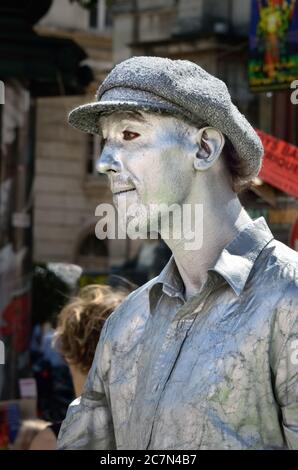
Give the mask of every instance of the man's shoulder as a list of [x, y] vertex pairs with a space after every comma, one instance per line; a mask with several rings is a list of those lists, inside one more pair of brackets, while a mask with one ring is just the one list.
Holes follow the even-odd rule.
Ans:
[[264, 253], [264, 258], [262, 255], [261, 259], [262, 269], [264, 270], [264, 274], [268, 273], [270, 278], [271, 276], [282, 283], [291, 283], [295, 282], [298, 288], [298, 252], [281, 242], [275, 239], [272, 239], [265, 248]]
[[259, 305], [262, 311], [262, 318], [270, 317], [274, 321], [278, 316], [286, 314], [287, 321], [292, 321], [298, 306], [298, 253], [283, 243], [273, 238], [264, 248], [256, 260], [249, 279], [247, 285], [248, 298], [255, 298], [255, 305]]
[[265, 250], [266, 259], [262, 258], [260, 267], [261, 273], [261, 277], [259, 277], [259, 284], [263, 294], [264, 299], [270, 303], [273, 307], [272, 312], [272, 316], [275, 320], [284, 324], [284, 329], [289, 329], [289, 325], [296, 321], [298, 312], [298, 253], [280, 241], [273, 239], [267, 246]]
[[270, 349], [272, 356], [272, 363], [275, 369], [282, 350], [288, 343], [293, 335], [297, 337], [298, 319], [298, 253], [280, 241], [273, 239], [267, 246], [268, 254], [267, 259], [263, 266], [265, 283], [260, 282], [261, 289], [263, 290], [265, 302], [272, 306], [270, 314], [273, 321], [271, 325], [270, 345]]

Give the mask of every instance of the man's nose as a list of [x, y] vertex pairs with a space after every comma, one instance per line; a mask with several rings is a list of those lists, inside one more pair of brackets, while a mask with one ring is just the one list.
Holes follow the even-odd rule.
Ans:
[[108, 148], [103, 150], [101, 154], [99, 156], [96, 162], [96, 169], [99, 173], [103, 173], [106, 174], [111, 171], [116, 172], [120, 172], [122, 168], [121, 162], [117, 156], [115, 152]]

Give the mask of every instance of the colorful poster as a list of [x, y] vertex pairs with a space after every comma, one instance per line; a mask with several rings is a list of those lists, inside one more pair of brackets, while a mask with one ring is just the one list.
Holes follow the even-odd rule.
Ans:
[[249, 77], [250, 87], [252, 91], [268, 91], [289, 88], [292, 81], [298, 78], [298, 0], [252, 0], [251, 11], [250, 42]]
[[257, 130], [263, 144], [265, 152], [262, 168], [259, 174], [259, 177], [266, 182], [290, 195], [298, 198], [298, 147], [276, 138], [261, 131]]

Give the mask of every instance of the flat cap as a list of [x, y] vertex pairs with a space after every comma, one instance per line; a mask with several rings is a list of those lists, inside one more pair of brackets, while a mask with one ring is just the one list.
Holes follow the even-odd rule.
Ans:
[[71, 111], [69, 115], [69, 124], [83, 131], [93, 133], [100, 133], [98, 122], [99, 115], [104, 112], [110, 112], [124, 110], [140, 110], [158, 112], [183, 117], [199, 128], [204, 122], [219, 130], [230, 139], [238, 155], [245, 165], [248, 178], [256, 176], [261, 168], [263, 153], [263, 148], [260, 138], [244, 116], [232, 102], [229, 92], [225, 83], [207, 72], [197, 64], [186, 60], [172, 60], [167, 58], [144, 56], [137, 56], [126, 60], [115, 66], [98, 89], [95, 102], [80, 106]]

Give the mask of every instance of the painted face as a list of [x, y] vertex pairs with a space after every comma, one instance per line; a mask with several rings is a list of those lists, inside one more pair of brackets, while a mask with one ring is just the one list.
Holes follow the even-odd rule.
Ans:
[[[175, 203], [181, 205], [186, 201], [191, 189], [194, 176], [193, 157], [195, 150], [194, 128], [180, 120], [170, 116], [162, 116], [152, 113], [139, 113], [117, 112], [109, 115], [100, 117], [99, 124], [102, 130], [103, 137], [101, 154], [97, 164], [98, 171], [108, 175], [115, 205], [120, 209], [124, 197], [127, 209], [132, 204], [146, 207], [163, 204], [170, 205]], [[148, 221], [139, 221], [143, 225], [147, 225]], [[138, 216], [141, 220], [141, 210]]]

